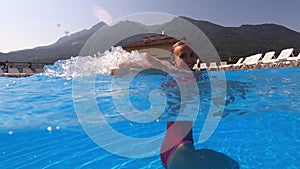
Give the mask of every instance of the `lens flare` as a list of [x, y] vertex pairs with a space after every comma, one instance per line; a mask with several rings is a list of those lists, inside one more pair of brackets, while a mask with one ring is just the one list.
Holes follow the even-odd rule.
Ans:
[[103, 22], [107, 24], [111, 23], [112, 22], [112, 18], [108, 11], [107, 11], [102, 8], [98, 6], [94, 6], [92, 9], [93, 13], [98, 19], [98, 20]]

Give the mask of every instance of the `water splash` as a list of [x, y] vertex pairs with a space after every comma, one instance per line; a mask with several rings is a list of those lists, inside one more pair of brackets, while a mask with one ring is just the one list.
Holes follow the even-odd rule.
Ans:
[[92, 76], [96, 74], [106, 75], [110, 74], [112, 69], [118, 69], [123, 64], [129, 64], [140, 65], [142, 66], [146, 64], [146, 62], [142, 56], [142, 54], [137, 51], [128, 52], [122, 49], [122, 47], [112, 47], [111, 50], [107, 50], [106, 52], [102, 53], [97, 53], [92, 56], [79, 56], [73, 57], [67, 60], [60, 60], [54, 63], [54, 65], [48, 66], [45, 69], [45, 75], [48, 76], [64, 77], [70, 79], [75, 77], [79, 77]]

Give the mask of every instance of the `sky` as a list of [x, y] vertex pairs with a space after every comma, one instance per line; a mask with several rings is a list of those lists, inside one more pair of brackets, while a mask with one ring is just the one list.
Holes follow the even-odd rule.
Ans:
[[224, 26], [232, 26], [237, 27], [246, 24], [257, 24], [272, 23], [281, 25], [296, 31], [300, 33], [300, 21], [299, 12], [300, 0], [206, 0], [0, 0], [0, 52], [5, 53], [13, 51], [49, 45], [55, 43], [59, 38], [91, 27], [101, 21], [105, 22], [109, 24], [118, 19], [126, 16], [146, 12], [159, 12], [179, 16], [186, 16], [198, 20], [203, 20]]

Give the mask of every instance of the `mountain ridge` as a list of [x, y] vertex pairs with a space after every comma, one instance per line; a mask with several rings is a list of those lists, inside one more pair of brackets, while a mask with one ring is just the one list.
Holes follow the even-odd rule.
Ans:
[[[276, 51], [277, 56], [281, 50], [285, 48], [289, 48], [293, 47], [296, 55], [300, 52], [300, 47], [297, 42], [300, 42], [300, 33], [284, 26], [271, 23], [259, 24], [258, 25], [244, 24], [238, 27], [229, 27], [223, 26], [207, 21], [197, 20], [182, 16], [181, 17], [197, 26], [210, 40], [212, 44], [213, 44], [222, 60], [228, 60], [229, 56], [235, 61], [240, 57], [244, 57], [254, 53], [264, 53], [272, 50]], [[83, 46], [92, 35], [106, 24], [101, 21], [89, 29], [85, 29], [70, 35], [60, 38], [53, 44], [46, 46], [42, 46], [31, 49], [27, 49], [5, 53], [0, 53], [0, 61], [4, 62], [7, 60], [13, 62], [32, 62], [53, 63], [58, 60], [68, 59], [73, 56], [78, 56]], [[117, 26], [127, 28], [131, 21], [123, 21]], [[133, 41], [141, 40], [139, 35], [137, 37], [126, 41], [127, 44]], [[144, 29], [143, 25], [137, 22], [137, 26], [140, 26], [140, 29]]]

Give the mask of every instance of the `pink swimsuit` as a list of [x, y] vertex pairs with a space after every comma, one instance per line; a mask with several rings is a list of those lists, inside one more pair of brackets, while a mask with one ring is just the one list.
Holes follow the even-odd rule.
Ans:
[[[166, 136], [162, 145], [161, 149], [160, 158], [162, 163], [165, 168], [167, 168], [169, 160], [172, 155], [178, 146], [185, 143], [188, 143], [193, 145], [192, 126], [192, 122], [184, 121], [178, 121], [174, 122], [168, 122], [167, 125], [167, 131]], [[188, 133], [184, 136], [183, 135], [181, 128], [187, 128], [185, 127], [190, 127], [190, 129]], [[169, 130], [168, 130], [175, 122], [177, 126], [178, 125], [173, 131]], [[172, 145], [171, 144], [173, 145], [170, 149], [168, 145]], [[182, 139], [179, 138], [184, 138]]]
[[[167, 130], [165, 138], [160, 151], [160, 156], [161, 162], [165, 168], [167, 168], [169, 160], [172, 155], [179, 145], [183, 144], [187, 144], [185, 143], [192, 144], [193, 146], [192, 126], [193, 122], [189, 121], [175, 121], [177, 122], [168, 122], [167, 125]], [[200, 74], [197, 74], [193, 77], [184, 77], [186, 76], [181, 77], [177, 77], [177, 81], [178, 80], [183, 83], [189, 83], [194, 81], [195, 80], [197, 81], [203, 78]], [[175, 79], [167, 79], [167, 81], [163, 83], [162, 84], [163, 87], [169, 88], [177, 85], [177, 83]], [[174, 129], [170, 130], [168, 129], [175, 123], [176, 123]], [[167, 77], [171, 77], [170, 75], [166, 75]], [[206, 77], [204, 76], [204, 78], [208, 78]]]

